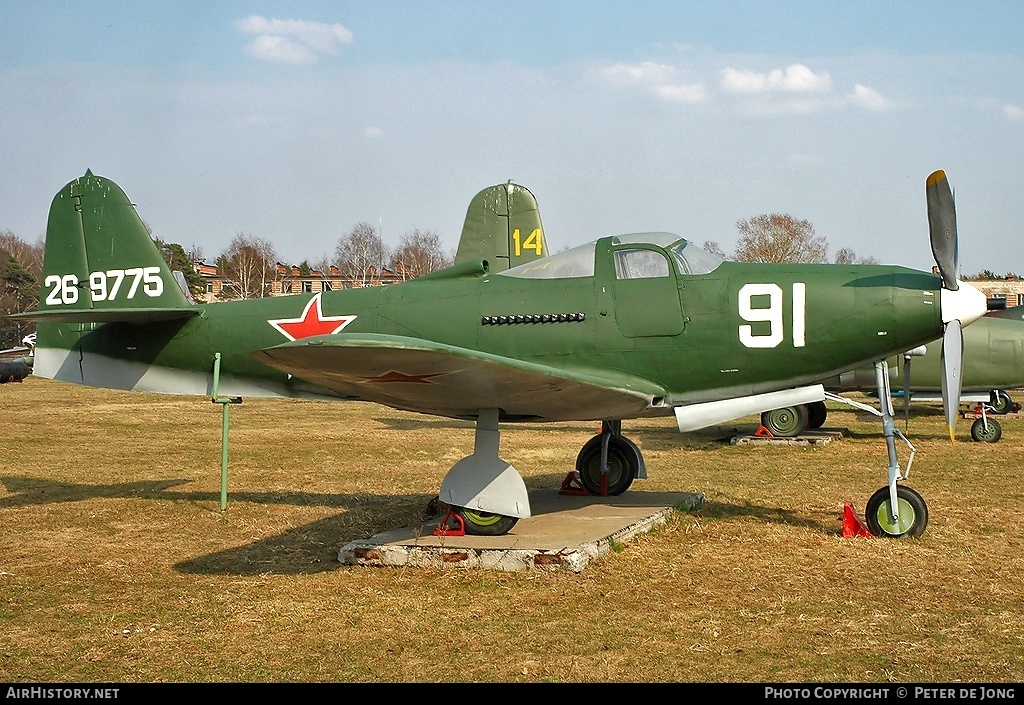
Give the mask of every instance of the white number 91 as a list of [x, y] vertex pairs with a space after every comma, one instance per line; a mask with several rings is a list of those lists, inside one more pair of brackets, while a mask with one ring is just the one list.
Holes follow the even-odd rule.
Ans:
[[[783, 307], [783, 290], [775, 283], [751, 283], [744, 285], [738, 292], [738, 310], [740, 317], [749, 322], [768, 322], [769, 333], [758, 335], [753, 333], [752, 325], [739, 325], [739, 339], [744, 346], [752, 348], [775, 348], [784, 340]], [[805, 347], [805, 283], [793, 283], [793, 347]], [[753, 308], [753, 300], [754, 296], [768, 296], [768, 307]]]

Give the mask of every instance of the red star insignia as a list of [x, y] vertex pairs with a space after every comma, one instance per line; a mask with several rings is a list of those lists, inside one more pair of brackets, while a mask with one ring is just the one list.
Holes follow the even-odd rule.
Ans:
[[447, 372], [416, 375], [410, 375], [392, 370], [384, 374], [373, 377], [363, 377], [362, 380], [368, 383], [382, 383], [401, 382], [421, 384], [430, 384], [430, 378], [448, 374]]
[[269, 320], [267, 321], [287, 338], [293, 341], [303, 338], [336, 333], [340, 331], [355, 319], [357, 315], [331, 316], [326, 317], [322, 314], [321, 305], [321, 294], [317, 293], [307, 304], [301, 316], [297, 318]]

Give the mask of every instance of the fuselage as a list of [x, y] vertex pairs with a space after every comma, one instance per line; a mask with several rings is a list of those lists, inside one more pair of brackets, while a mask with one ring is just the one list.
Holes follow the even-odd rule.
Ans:
[[[348, 320], [335, 335], [374, 333], [414, 338], [576, 372], [617, 373], [650, 381], [664, 390], [667, 407], [781, 389], [813, 382], [933, 340], [942, 335], [939, 276], [895, 266], [773, 265], [718, 262], [707, 271], [685, 272], [667, 245], [602, 238], [583, 251], [593, 259], [588, 269], [560, 273], [535, 266], [491, 274], [482, 260], [396, 285], [319, 293], [318, 316]], [[335, 391], [286, 374], [253, 359], [252, 352], [286, 343], [288, 338], [272, 321], [299, 319], [314, 295], [297, 295], [199, 305], [199, 315], [168, 322], [130, 323], [39, 324], [35, 374], [87, 384], [145, 391], [210, 395], [215, 355], [220, 353], [220, 393], [254, 396], [334, 396]], [[621, 263], [637, 252], [658, 266], [629, 272]]]

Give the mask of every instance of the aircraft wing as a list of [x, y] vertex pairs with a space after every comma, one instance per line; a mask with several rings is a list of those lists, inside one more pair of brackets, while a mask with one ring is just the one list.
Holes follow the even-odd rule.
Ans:
[[318, 335], [253, 352], [256, 360], [350, 399], [374, 402], [401, 409], [458, 418], [475, 418], [481, 408], [500, 408], [504, 420], [581, 420], [626, 418], [646, 411], [654, 398], [666, 395], [665, 389], [645, 379], [608, 370], [598, 371], [542, 365], [417, 338], [377, 334]]

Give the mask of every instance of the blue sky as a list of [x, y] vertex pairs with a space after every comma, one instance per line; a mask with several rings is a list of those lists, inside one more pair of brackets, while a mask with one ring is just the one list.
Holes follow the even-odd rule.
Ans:
[[0, 227], [31, 241], [43, 234], [50, 200], [63, 185], [89, 169], [120, 184], [157, 236], [216, 257], [238, 232], [271, 241], [284, 262], [332, 258], [336, 241], [360, 221], [378, 225], [391, 246], [414, 228], [434, 231], [454, 250], [471, 196], [490, 185], [512, 179], [537, 195], [550, 247], [555, 249], [622, 232], [666, 230], [733, 251], [737, 220], [774, 211], [809, 220], [834, 252], [844, 246], [887, 263], [930, 268], [924, 183], [931, 170], [945, 169], [956, 192], [962, 271], [1024, 272], [1019, 186], [1024, 162], [1024, 2], [643, 2], [457, 2], [453, 1], [299, 2], [63, 2], [0, 0]]

